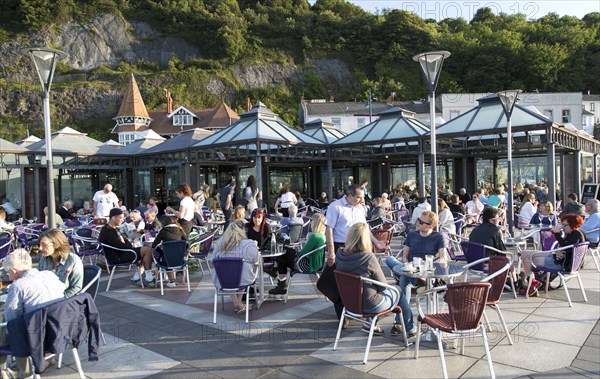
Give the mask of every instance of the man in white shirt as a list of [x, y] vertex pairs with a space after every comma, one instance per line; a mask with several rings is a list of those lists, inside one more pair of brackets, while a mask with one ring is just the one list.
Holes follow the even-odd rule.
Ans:
[[118, 197], [112, 191], [113, 188], [111, 184], [107, 183], [104, 187], [104, 189], [96, 192], [93, 197], [93, 212], [94, 218], [109, 218], [109, 213], [112, 208], [118, 208], [119, 206], [118, 201], [119, 203]]

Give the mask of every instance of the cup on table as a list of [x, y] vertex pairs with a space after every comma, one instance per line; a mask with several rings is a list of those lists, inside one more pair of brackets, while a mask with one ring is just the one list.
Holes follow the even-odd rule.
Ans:
[[434, 260], [434, 256], [432, 255], [426, 255], [425, 259], [426, 265], [426, 270], [433, 270], [434, 266], [433, 264]]
[[419, 267], [422, 264], [423, 260], [422, 258], [418, 257], [414, 257], [413, 260], [413, 264], [415, 267]]
[[414, 268], [413, 263], [412, 263], [409, 262], [404, 264], [403, 269], [407, 271], [412, 271]]
[[425, 261], [422, 261], [420, 265], [418, 266], [420, 274], [421, 273], [423, 273], [427, 271], [427, 265]]

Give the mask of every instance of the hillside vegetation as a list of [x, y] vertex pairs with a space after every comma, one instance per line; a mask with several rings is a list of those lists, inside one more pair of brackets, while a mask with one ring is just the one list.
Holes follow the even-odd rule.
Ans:
[[[145, 22], [164, 37], [183, 40], [199, 52], [193, 57], [172, 56], [166, 64], [141, 60], [130, 62], [125, 59], [117, 65], [104, 65], [86, 70], [88, 80], [84, 83], [69, 83], [61, 86], [105, 86], [121, 89], [130, 71], [145, 79], [140, 86], [149, 109], [162, 108], [161, 86], [167, 85], [177, 103], [192, 107], [213, 107], [224, 98], [240, 112], [247, 96], [254, 101], [260, 100], [294, 126], [301, 95], [308, 99], [334, 96], [335, 100], [366, 100], [367, 89], [372, 87], [374, 99], [385, 100], [393, 91], [399, 100], [425, 98], [426, 92], [418, 66], [411, 57], [420, 52], [438, 49], [449, 50], [452, 54], [445, 64], [437, 92], [485, 92], [511, 88], [542, 92], [579, 91], [600, 92], [600, 13], [591, 13], [580, 19], [549, 14], [536, 20], [529, 20], [523, 15], [493, 14], [489, 8], [480, 9], [469, 23], [462, 19], [424, 20], [413, 14], [399, 10], [384, 10], [378, 14], [371, 14], [343, 0], [319, 0], [312, 6], [305, 0], [5, 0], [0, 3], [0, 44], [37, 33], [60, 34], [64, 24], [73, 21], [87, 22], [100, 14], [114, 14], [130, 22]], [[257, 88], [245, 86], [232, 73], [236, 68], [266, 64], [298, 67], [301, 73], [286, 80]], [[58, 119], [101, 139], [108, 139], [115, 105], [107, 107], [110, 112], [92, 122], [66, 115]], [[308, 67], [316, 60], [324, 58], [342, 60], [350, 71], [351, 78], [340, 83], [334, 83]], [[26, 124], [32, 131], [41, 125], [41, 118], [15, 117], [24, 115], [8, 108], [0, 117], [0, 124], [14, 124], [11, 136], [23, 134]], [[23, 83], [5, 73], [0, 84], [6, 90], [23, 89]], [[220, 95], [207, 89], [216, 79], [226, 87]], [[61, 74], [82, 72], [62, 63], [58, 68]]]

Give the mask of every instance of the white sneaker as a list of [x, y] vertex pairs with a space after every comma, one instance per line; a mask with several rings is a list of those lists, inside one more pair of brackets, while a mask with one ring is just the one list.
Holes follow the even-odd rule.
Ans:
[[173, 281], [173, 282], [170, 281], [165, 285], [169, 288], [175, 288], [177, 285], [177, 283]]

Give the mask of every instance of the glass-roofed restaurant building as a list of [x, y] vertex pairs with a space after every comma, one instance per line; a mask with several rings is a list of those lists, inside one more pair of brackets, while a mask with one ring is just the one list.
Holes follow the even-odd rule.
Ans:
[[[371, 193], [378, 194], [400, 185], [418, 186], [421, 190], [430, 183], [430, 127], [417, 120], [414, 112], [398, 107], [381, 112], [376, 120], [348, 134], [339, 131], [332, 123], [316, 120], [306, 123], [303, 132], [295, 129], [258, 101], [251, 109], [237, 117], [225, 116], [232, 124], [210, 130], [189, 125], [167, 140], [148, 128], [144, 119], [141, 126], [123, 129], [137, 134], [124, 145], [109, 141], [102, 143], [70, 128], [64, 128], [52, 134], [55, 192], [58, 204], [69, 198], [78, 206], [109, 181], [128, 208], [135, 208], [139, 201], [155, 195], [162, 206], [179, 204], [173, 190], [181, 183], [187, 183], [195, 190], [208, 183], [212, 197], [232, 178], [238, 180], [237, 196], [238, 200], [248, 177], [254, 174], [267, 206], [272, 207], [277, 194], [284, 185], [299, 192], [306, 198], [316, 198], [325, 191], [331, 199], [337, 190], [367, 178]], [[513, 182], [546, 183], [552, 198], [558, 188], [561, 193], [579, 192], [583, 182], [597, 182], [600, 174], [600, 141], [556, 123], [534, 110], [517, 104], [512, 114], [513, 146]], [[507, 146], [506, 119], [497, 95], [480, 98], [476, 107], [437, 127], [437, 176], [439, 184], [446, 185], [454, 192], [463, 187], [472, 192], [486, 183], [496, 187], [506, 182]], [[0, 139], [0, 200], [17, 209], [27, 218], [40, 217], [46, 202], [45, 141], [28, 139], [14, 143]]]

